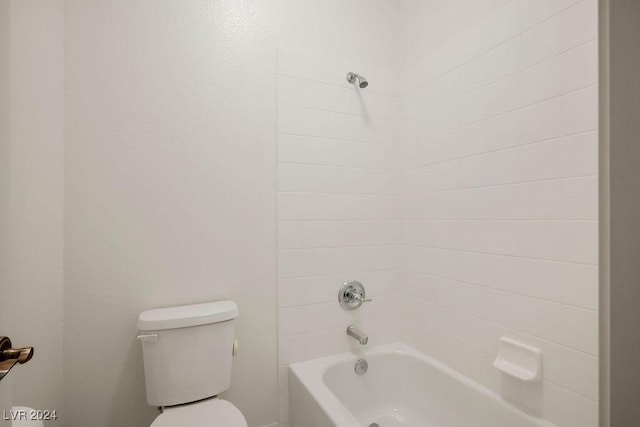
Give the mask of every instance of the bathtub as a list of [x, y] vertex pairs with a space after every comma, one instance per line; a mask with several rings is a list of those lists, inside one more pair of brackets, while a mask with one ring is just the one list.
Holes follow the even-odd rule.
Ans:
[[354, 366], [359, 357], [351, 353], [331, 356], [291, 365], [289, 377], [290, 427], [360, 427], [364, 426], [397, 427], [555, 427], [550, 422], [530, 415], [505, 402], [500, 396], [401, 342], [367, 350], [365, 358], [369, 365], [366, 373], [360, 376], [355, 373]]

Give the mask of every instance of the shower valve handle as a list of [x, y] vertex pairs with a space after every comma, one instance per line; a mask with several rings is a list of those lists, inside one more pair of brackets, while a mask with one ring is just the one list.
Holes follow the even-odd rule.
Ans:
[[354, 310], [360, 307], [363, 303], [373, 301], [369, 298], [366, 298], [366, 292], [361, 282], [353, 280], [353, 281], [345, 282], [342, 286], [339, 291], [338, 299], [340, 304], [343, 309], [350, 311]]

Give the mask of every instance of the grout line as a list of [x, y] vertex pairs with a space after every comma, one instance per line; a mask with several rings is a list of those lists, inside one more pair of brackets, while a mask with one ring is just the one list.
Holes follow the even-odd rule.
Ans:
[[[489, 321], [472, 316], [453, 310], [451, 310], [463, 316], [484, 322], [493, 324], [501, 328], [509, 330], [512, 333], [529, 336], [527, 338], [545, 342], [552, 345], [557, 346], [569, 351], [574, 351], [598, 360], [598, 357], [575, 349], [564, 345], [560, 344], [523, 332]], [[473, 351], [480, 353], [491, 358], [495, 358], [497, 354], [490, 354], [485, 351], [449, 335], [442, 333], [443, 337]], [[575, 391], [560, 383], [544, 378], [543, 380], [568, 392], [570, 392], [595, 403], [598, 402], [587, 396]], [[423, 327], [412, 320], [404, 319], [404, 321], [419, 329]], [[424, 354], [429, 355], [428, 353], [418, 350], [419, 351]], [[441, 361], [442, 363], [451, 368], [451, 366]], [[446, 307], [440, 307], [446, 309]]]
[[[324, 299], [320, 301], [309, 302], [305, 303], [286, 305], [278, 305], [278, 310], [294, 309], [295, 308], [313, 306], [332, 304], [336, 304], [335, 297], [333, 294], [331, 299]], [[372, 293], [368, 292], [366, 296], [370, 296], [374, 298], [397, 298], [399, 299], [405, 296], [395, 291], [394, 292]]]
[[377, 117], [372, 115], [368, 113], [352, 113], [340, 111], [332, 110], [326, 110], [321, 108], [315, 107], [303, 106], [291, 104], [286, 104], [278, 102], [276, 107], [282, 107], [295, 108], [305, 110], [341, 115], [352, 117], [360, 117], [369, 120], [381, 121], [395, 123], [399, 118], [393, 118]]
[[[435, 162], [399, 168], [399, 172], [404, 172], [425, 167], [439, 165], [444, 163], [453, 162], [474, 157], [481, 157], [490, 154], [519, 149], [525, 147], [557, 141], [559, 143], [564, 143], [567, 138], [583, 135], [594, 134], [597, 132], [594, 128], [590, 130], [587, 130], [575, 132], [538, 140], [518, 144], [511, 146], [493, 149], [490, 149], [483, 151], [443, 160]], [[405, 151], [412, 148], [419, 147], [431, 146], [433, 143], [425, 142], [412, 142], [402, 146], [399, 148]], [[414, 147], [407, 147], [408, 144]]]
[[292, 251], [304, 251], [313, 250], [320, 249], [318, 250], [337, 249], [348, 249], [377, 248], [393, 246], [402, 246], [395, 241], [394, 243], [371, 243], [359, 244], [336, 246], [322, 246], [300, 247], [295, 247], [279, 248], [278, 250], [279, 252]]
[[[455, 278], [451, 278], [434, 274], [417, 271], [405, 266], [401, 266], [399, 271], [406, 271], [434, 278], [448, 280], [462, 285], [469, 286], [516, 296], [537, 301], [538, 302], [543, 302], [561, 307], [567, 307], [581, 310], [593, 313], [597, 313], [598, 309], [592, 309], [574, 305], [563, 302], [525, 294], [480, 284], [463, 281]], [[436, 304], [443, 307], [447, 307], [440, 304]], [[416, 298], [420, 299], [422, 298], [416, 297]]]
[[553, 217], [547, 218], [530, 218], [524, 217], [520, 218], [496, 217], [492, 218], [480, 217], [465, 217], [461, 218], [457, 217], [435, 217], [431, 218], [417, 217], [407, 217], [405, 218], [400, 218], [399, 221], [500, 221], [498, 222], [507, 221], [564, 221], [581, 222], [598, 221], [597, 218], [557, 218]]
[[[319, 333], [325, 333], [330, 331], [334, 331], [338, 332], [343, 335], [345, 328], [341, 327], [332, 327], [318, 330], [301, 332], [301, 333], [287, 335], [283, 336], [279, 336], [278, 339], [286, 338], [299, 337], [307, 336]], [[399, 317], [391, 319], [392, 318], [378, 320], [374, 319], [363, 320], [359, 320], [360, 324], [372, 326], [387, 325], [390, 320], [399, 321], [404, 320]], [[297, 363], [296, 361], [291, 363]], [[330, 354], [335, 354], [334, 352]]]
[[[496, 44], [490, 46], [484, 49], [480, 52], [463, 61], [457, 65], [451, 67], [429, 80], [420, 83], [412, 92], [416, 92], [433, 83], [445, 76], [461, 68], [475, 60], [508, 43], [518, 38], [537, 27], [542, 25], [551, 20], [564, 11], [574, 6], [574, 5], [562, 10], [546, 19], [526, 28]], [[594, 41], [597, 37], [588, 40], [565, 49], [560, 48], [559, 52], [528, 65], [518, 69], [511, 73], [501, 77], [496, 80], [486, 82], [486, 84], [492, 84], [502, 79], [510, 77], [536, 66], [543, 62], [563, 55]], [[432, 53], [415, 66], [410, 68], [417, 68], [422, 67], [433, 54]], [[400, 97], [407, 93], [400, 91]], [[465, 94], [473, 92], [473, 90], [466, 93]]]
[[[279, 76], [286, 77], [324, 85], [336, 88], [348, 90], [353, 90], [353, 88], [344, 84], [337, 84], [331, 83], [327, 81], [321, 80], [317, 80], [302, 76], [298, 75], [291, 74], [278, 70], [275, 75]], [[365, 90], [369, 93], [378, 96], [382, 96], [388, 98], [390, 98], [394, 100], [398, 98], [398, 94], [394, 94], [391, 90], [389, 91], [382, 91], [374, 89], [370, 86]], [[375, 69], [389, 71], [393, 71], [377, 67], [372, 67]]]
[[276, 136], [291, 136], [303, 138], [307, 139], [326, 140], [334, 142], [339, 142], [345, 144], [357, 144], [369, 146], [390, 148], [398, 146], [394, 143], [386, 144], [374, 142], [360, 141], [348, 140], [337, 138], [322, 136], [306, 135], [302, 134], [288, 133], [279, 131]]
[[[498, 117], [513, 113], [558, 99], [561, 99], [568, 95], [598, 87], [598, 83], [594, 83], [589, 85], [563, 93], [522, 105], [518, 106], [506, 111], [502, 111], [461, 125], [453, 128], [431, 134], [416, 137], [417, 140], [423, 140], [436, 137], [462, 129], [473, 127], [483, 122], [494, 119]], [[412, 118], [417, 118], [417, 116], [404, 116], [397, 121], [406, 120]], [[592, 128], [588, 129], [585, 129], [579, 132], [584, 132], [596, 130], [598, 128]], [[423, 113], [428, 113], [436, 109], [435, 107]], [[449, 104], [455, 100], [442, 104], [443, 105]]]
[[381, 171], [397, 173], [399, 171], [396, 169], [385, 168], [379, 167], [374, 167], [352, 166], [344, 165], [324, 164], [308, 163], [300, 162], [278, 161], [277, 163], [280, 165], [310, 166], [326, 168], [354, 169], [359, 170], [366, 170]]
[[398, 221], [398, 219], [392, 218], [384, 218], [380, 219], [304, 219], [300, 220], [294, 219], [278, 219], [279, 222], [327, 222], [331, 223], [336, 222], [370, 222], [368, 223], [375, 222], [393, 222]]
[[326, 191], [310, 191], [288, 190], [279, 190], [277, 194], [290, 194], [294, 193], [299, 194], [312, 194], [335, 195], [355, 195], [378, 196], [396, 197], [399, 195], [396, 193], [368, 192], [340, 192], [332, 191], [334, 192]]
[[[571, 223], [576, 222], [584, 222], [597, 223], [598, 219], [565, 219], [561, 218], [543, 219], [470, 219], [464, 218], [460, 219], [452, 218], [445, 218], [441, 219], [435, 218], [408, 218], [406, 219], [400, 219], [394, 220], [401, 222], [405, 221], [415, 222], [419, 221], [426, 222], [489, 222], [493, 223], [514, 222], [567, 222]], [[285, 220], [288, 221], [297, 221], [295, 220]], [[285, 221], [284, 219], [279, 221]], [[304, 219], [299, 221], [305, 221]]]
[[518, 259], [547, 262], [553, 263], [586, 266], [599, 266], [595, 263], [570, 261], [554, 259], [533, 257], [518, 255], [494, 253], [462, 249], [442, 247], [421, 245], [417, 244], [404, 242], [398, 246], [400, 246], [420, 248], [463, 253], [480, 255], [484, 255], [492, 257], [498, 257]]
[[[338, 84], [330, 83], [326, 81], [316, 80], [301, 76], [278, 71], [276, 74], [280, 77], [285, 77], [308, 82], [311, 82], [340, 89], [351, 92], [354, 90], [353, 85]], [[387, 98], [392, 98], [387, 102], [390, 102], [397, 99], [397, 95], [393, 95], [385, 92], [375, 91], [377, 90], [369, 91], [367, 87], [367, 92], [361, 92], [362, 96], [367, 98], [371, 94], [377, 96], [381, 96]], [[380, 69], [382, 68], [374, 67]]]
[[277, 135], [295, 136], [297, 137], [312, 138], [329, 140], [347, 143], [362, 144], [377, 146], [394, 147], [398, 144], [394, 143], [386, 143], [366, 141], [359, 141], [337, 138], [333, 137], [303, 134], [287, 132], [278, 131]]
[[[450, 311], [458, 315], [477, 321], [489, 324], [510, 331], [508, 332], [519, 334], [525, 336], [530, 339], [536, 340], [546, 344], [560, 347], [566, 350], [572, 351], [594, 359], [598, 359], [598, 355], [596, 355], [568, 346], [563, 343], [559, 343], [527, 332], [516, 329], [510, 326], [504, 325], [495, 321], [482, 318], [445, 306], [436, 303], [425, 301], [428, 304], [438, 308]], [[495, 356], [495, 354], [486, 353], [484, 350], [470, 346], [469, 344], [464, 344], [467, 346], [474, 348], [474, 349], [490, 356]], [[417, 325], [417, 323], [410, 319], [404, 319], [404, 321]]]
[[[342, 249], [353, 248], [383, 248], [391, 246], [402, 246], [398, 243], [386, 243], [377, 245], [373, 244], [361, 245], [352, 245], [338, 246], [336, 247], [332, 246], [328, 246], [324, 247], [320, 246], [313, 247], [308, 249], [334, 249], [338, 248]], [[306, 248], [283, 248], [279, 251], [287, 251], [308, 250]], [[369, 269], [364, 271], [370, 271]], [[339, 274], [341, 273], [336, 273]]]
[[[475, 88], [437, 104], [434, 106], [443, 105], [457, 99], [463, 98], [475, 92], [487, 87], [494, 85], [503, 80], [514, 77], [548, 61], [554, 60], [567, 54], [574, 50], [581, 48], [597, 40], [597, 38], [592, 38], [575, 46], [539, 60], [533, 63], [497, 78], [494, 80], [488, 80], [480, 86]], [[476, 59], [488, 54], [498, 47], [521, 35], [516, 35], [503, 43], [487, 50], [460, 65], [452, 70], [448, 71], [418, 88], [410, 93], [417, 92], [427, 85], [434, 83], [439, 79], [455, 71]], [[574, 90], [566, 92], [567, 94]], [[562, 92], [564, 89], [560, 88]]]
[[456, 188], [437, 190], [430, 190], [402, 193], [397, 193], [397, 196], [412, 196], [426, 194], [433, 194], [455, 192], [470, 191], [484, 189], [509, 187], [516, 186], [520, 186], [529, 184], [544, 183], [562, 182], [570, 180], [589, 178], [597, 177], [597, 174], [589, 174], [585, 175], [581, 175], [568, 177], [548, 178], [525, 181], [498, 184], [476, 185], [478, 186]]
[[318, 274], [305, 275], [287, 276], [281, 276], [277, 277], [277, 280], [299, 279], [325, 277], [339, 275], [348, 275], [346, 274], [352, 275], [365, 273], [388, 272], [393, 272], [397, 270], [397, 268], [386, 268], [382, 269], [374, 269], [363, 271], [362, 270], [354, 272], [353, 271], [337, 272]]

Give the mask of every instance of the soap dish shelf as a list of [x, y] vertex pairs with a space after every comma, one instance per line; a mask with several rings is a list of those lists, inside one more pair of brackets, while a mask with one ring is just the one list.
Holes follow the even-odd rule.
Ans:
[[496, 368], [506, 374], [526, 382], [535, 382], [542, 380], [542, 354], [541, 350], [535, 347], [524, 344], [510, 338], [502, 337], [500, 339], [498, 355], [493, 365]]

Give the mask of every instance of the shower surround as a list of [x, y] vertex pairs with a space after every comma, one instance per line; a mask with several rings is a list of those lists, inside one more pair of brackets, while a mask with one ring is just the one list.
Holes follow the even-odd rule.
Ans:
[[[597, 286], [597, 1], [543, 1], [525, 0], [495, 2], [495, 7], [479, 6], [465, 14], [446, 2], [405, 1], [400, 6], [399, 58], [389, 58], [388, 66], [370, 65], [356, 56], [348, 59], [281, 48], [278, 53], [278, 183], [280, 426], [288, 426], [287, 366], [292, 363], [357, 349], [345, 333], [346, 325], [357, 324], [369, 337], [370, 346], [401, 340], [497, 393], [515, 405], [563, 427], [597, 425], [598, 373]], [[523, 385], [500, 374], [492, 365], [500, 336], [509, 336], [543, 349], [544, 358], [543, 382]], [[374, 301], [354, 312], [343, 312], [335, 298], [341, 283], [353, 279], [363, 282]], [[348, 70], [366, 75], [370, 86], [359, 90], [345, 80]]]

